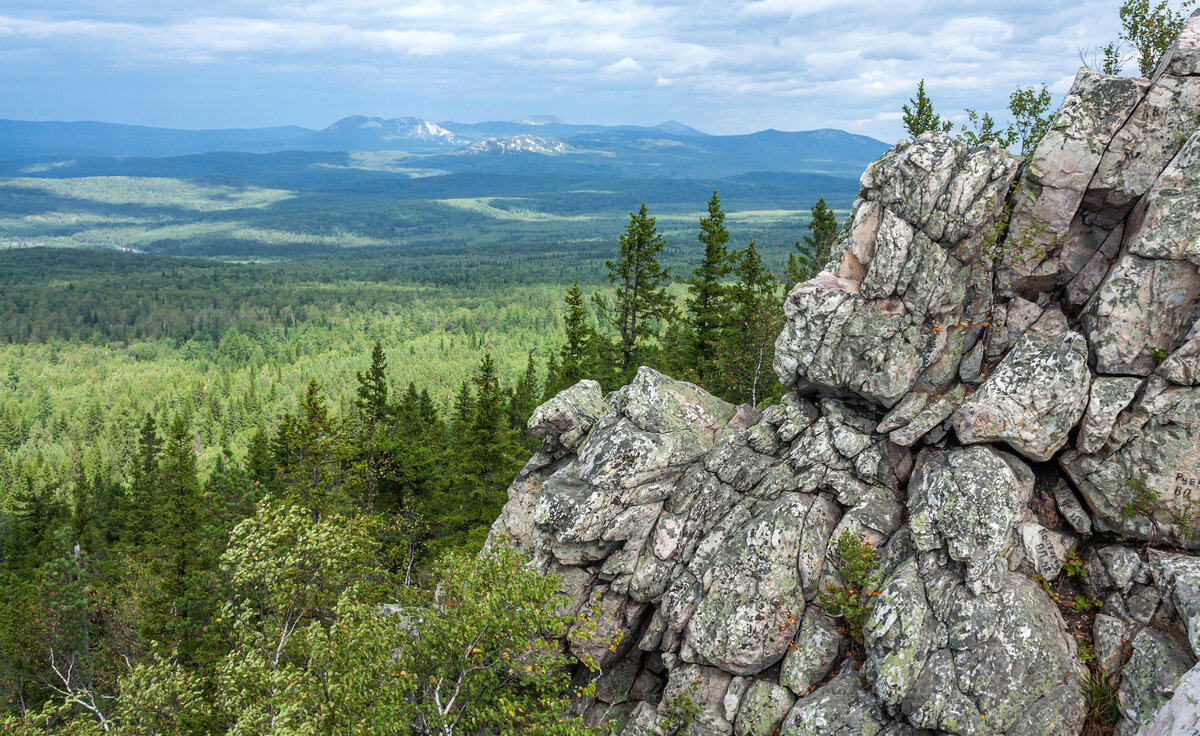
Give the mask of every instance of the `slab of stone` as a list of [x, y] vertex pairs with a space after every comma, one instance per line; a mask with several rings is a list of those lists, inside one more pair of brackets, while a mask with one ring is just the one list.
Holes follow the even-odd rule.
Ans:
[[1004, 442], [1032, 460], [1045, 462], [1067, 443], [1069, 433], [1082, 417], [1087, 402], [1091, 376], [1088, 366], [1088, 346], [1082, 335], [1067, 329], [1060, 316], [1047, 314], [1037, 325], [1025, 332], [1012, 350], [976, 392], [968, 397], [953, 415], [951, 422], [962, 443]]

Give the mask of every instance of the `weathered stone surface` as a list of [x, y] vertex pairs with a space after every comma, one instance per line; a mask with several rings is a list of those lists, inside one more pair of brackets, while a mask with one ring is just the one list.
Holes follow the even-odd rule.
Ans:
[[929, 404], [905, 425], [890, 432], [889, 436], [892, 441], [901, 446], [911, 446], [939, 424], [948, 418], [960, 405], [966, 396], [966, 387], [961, 384], [956, 384], [941, 395], [932, 400]]
[[988, 447], [980, 446], [946, 451], [925, 451], [919, 456], [910, 485], [910, 525], [913, 542], [920, 550], [934, 550], [945, 546], [950, 557], [966, 564], [966, 578], [975, 593], [998, 590], [1007, 580], [1007, 568], [1004, 553], [1012, 538], [1012, 532], [1019, 510], [1032, 497], [1034, 477], [1031, 471], [1016, 458]]
[[1092, 525], [1090, 517], [1071, 488], [1065, 481], [1059, 480], [1055, 485], [1053, 492], [1058, 512], [1076, 532], [1085, 537], [1092, 536]]
[[868, 736], [881, 733], [890, 721], [877, 698], [863, 687], [857, 673], [848, 668], [842, 672], [808, 697], [798, 701], [785, 720], [780, 732], [781, 736]]
[[1132, 634], [1132, 626], [1117, 617], [1099, 613], [1093, 621], [1093, 649], [1097, 665], [1104, 676], [1115, 679], [1124, 663], [1125, 649]]
[[902, 563], [886, 580], [865, 627], [868, 655], [865, 671], [875, 676], [874, 692], [887, 704], [901, 709], [910, 725], [955, 734], [1040, 734], [1047, 736], [1078, 734], [1085, 716], [1084, 702], [1075, 680], [1084, 673], [1058, 610], [1042, 590], [1028, 578], [1010, 573], [999, 592], [975, 596], [965, 585], [963, 579], [948, 566], [921, 572], [933, 560], [919, 555]]
[[991, 307], [990, 294], [966, 288], [986, 272], [981, 247], [1000, 208], [1001, 196], [1016, 173], [1016, 159], [992, 146], [971, 149], [944, 134], [926, 134], [914, 142], [901, 144], [872, 165], [861, 177], [866, 196], [856, 209], [851, 246], [844, 252], [837, 274], [826, 273], [794, 289], [784, 304], [788, 321], [776, 344], [775, 369], [785, 386], [806, 390], [847, 391], [889, 408], [913, 388], [944, 386], [956, 376], [965, 337], [979, 333]]
[[1187, 261], [1150, 259], [1126, 251], [1111, 269], [1081, 322], [1094, 349], [1098, 373], [1148, 376], [1157, 368], [1160, 356], [1164, 358], [1181, 345], [1196, 316], [1192, 309], [1200, 292], [1200, 276], [1195, 265]]
[[1045, 316], [1024, 334], [1013, 349], [977, 391], [965, 400], [953, 416], [952, 422], [960, 441], [968, 444], [982, 442], [1004, 442], [1031, 459], [1038, 461], [1049, 460], [1067, 441], [1069, 432], [1082, 417], [1087, 401], [1090, 382], [1087, 345], [1082, 336], [1068, 329], [1060, 312]]
[[551, 451], [560, 447], [570, 450], [574, 450], [598, 420], [610, 411], [611, 407], [604, 401], [599, 384], [591, 380], [584, 380], [565, 390], [537, 408], [528, 423], [529, 430], [534, 436], [543, 437], [549, 442]]
[[699, 662], [715, 665], [731, 673], [745, 675], [759, 672], [782, 658], [798, 628], [805, 604], [797, 561], [803, 521], [811, 505], [811, 499], [803, 494], [788, 494], [745, 523], [730, 529], [723, 544], [714, 554], [712, 564], [698, 576], [702, 583], [701, 599], [685, 633], [685, 647]]
[[1192, 556], [1151, 550], [1149, 566], [1156, 585], [1164, 594], [1170, 598], [1177, 614], [1186, 631], [1193, 655], [1200, 658], [1200, 558]]
[[1124, 717], [1117, 730], [1119, 736], [1133, 736], [1142, 727], [1150, 723], [1161, 708], [1170, 700], [1181, 677], [1195, 665], [1195, 660], [1182, 644], [1163, 633], [1151, 628], [1143, 628], [1132, 640], [1132, 655], [1122, 670], [1122, 679], [1118, 692], [1118, 703]]
[[795, 698], [788, 689], [764, 680], [754, 680], [742, 698], [734, 725], [734, 736], [772, 736], [793, 707]]
[[798, 696], [806, 696], [810, 688], [824, 679], [837, 660], [844, 638], [833, 620], [815, 607], [810, 607], [806, 612], [795, 642], [783, 661], [778, 681]]
[[731, 675], [716, 668], [699, 666], [694, 664], [681, 664], [671, 670], [671, 675], [664, 691], [662, 703], [659, 708], [660, 713], [666, 713], [669, 704], [680, 699], [686, 699], [699, 708], [693, 726], [699, 730], [701, 734], [732, 734], [733, 726], [726, 717], [724, 706], [724, 697], [732, 679]]
[[1088, 404], [1082, 421], [1076, 446], [1081, 453], [1094, 453], [1099, 451], [1110, 436], [1118, 416], [1133, 400], [1141, 383], [1139, 379], [1131, 377], [1095, 377], [1092, 382]]
[[1017, 292], [1028, 294], [1044, 291], [1073, 277], [1081, 268], [1098, 244], [1087, 247], [1078, 236], [1072, 237], [1071, 226], [1090, 183], [1110, 142], [1143, 96], [1148, 85], [1146, 80], [1103, 75], [1091, 69], [1080, 69], [1051, 129], [1038, 145], [1031, 164], [1015, 197], [1016, 205], [1010, 221], [1008, 243], [1002, 250], [1002, 262], [997, 282]]
[[1200, 733], [1200, 665], [1186, 672], [1174, 687], [1174, 693], [1166, 705], [1159, 709], [1153, 720], [1138, 731], [1136, 736], [1188, 736], [1192, 734]]
[[1143, 539], [1166, 540], [1192, 548], [1200, 548], [1200, 515], [1195, 511], [1200, 505], [1200, 389], [1168, 386], [1163, 380], [1151, 377], [1138, 400], [1118, 420], [1106, 445], [1096, 454], [1065, 453], [1059, 461], [1094, 511], [1113, 528], [1125, 534]]
[[1049, 530], [1036, 523], [1028, 522], [1020, 525], [1019, 532], [1025, 555], [1035, 574], [1047, 580], [1055, 580], [1062, 571], [1068, 553], [1076, 548], [1076, 541], [1068, 536]]

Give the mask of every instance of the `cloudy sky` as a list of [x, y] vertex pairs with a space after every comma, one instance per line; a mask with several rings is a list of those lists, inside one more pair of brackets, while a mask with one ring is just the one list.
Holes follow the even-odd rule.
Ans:
[[572, 122], [651, 124], [672, 118], [713, 133], [743, 133], [771, 127], [784, 130], [836, 127], [893, 141], [900, 133], [897, 110], [923, 76], [939, 111], [960, 114], [962, 107], [1001, 111], [1017, 85], [1046, 83], [1060, 98], [1079, 65], [1079, 49], [1115, 38], [1119, 0], [919, 0], [321, 0], [4, 0], [0, 5], [0, 119], [87, 120], [192, 128], [295, 124], [319, 128], [351, 113], [468, 122], [552, 113]]

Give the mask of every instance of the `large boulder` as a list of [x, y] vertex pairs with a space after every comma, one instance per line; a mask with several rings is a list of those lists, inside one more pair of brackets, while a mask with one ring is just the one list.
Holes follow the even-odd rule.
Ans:
[[991, 309], [989, 268], [984, 242], [994, 235], [992, 226], [1003, 205], [1003, 195], [1017, 172], [1017, 160], [994, 145], [971, 149], [945, 134], [927, 134], [910, 143], [902, 143], [869, 167], [862, 177], [864, 195], [856, 207], [852, 232], [836, 273], [825, 273], [792, 291], [785, 303], [786, 324], [776, 344], [775, 369], [784, 386], [853, 394], [889, 408], [913, 388], [947, 385], [956, 375], [964, 345], [975, 341]]
[[1143, 539], [1170, 542], [1192, 548], [1200, 548], [1200, 466], [1200, 389], [1171, 386], [1157, 377], [1151, 377], [1137, 400], [1116, 422], [1106, 443], [1095, 453], [1066, 452], [1059, 461], [1095, 513], [1112, 529]]

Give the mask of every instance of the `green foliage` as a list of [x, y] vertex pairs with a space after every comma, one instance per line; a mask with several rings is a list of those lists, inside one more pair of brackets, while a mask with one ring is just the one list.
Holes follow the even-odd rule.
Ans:
[[707, 205], [708, 215], [700, 219], [698, 239], [704, 247], [702, 258], [685, 281], [688, 289], [685, 317], [691, 340], [690, 351], [687, 362], [692, 366], [701, 382], [709, 381], [714, 377], [716, 344], [723, 327], [727, 311], [725, 303], [728, 289], [722, 280], [732, 271], [731, 258], [727, 248], [730, 237], [724, 223], [725, 217], [717, 191], [715, 189]]
[[702, 709], [696, 702], [696, 688], [693, 683], [684, 692], [678, 693], [664, 700], [665, 717], [658, 730], [657, 736], [692, 736], [695, 732], [695, 727], [699, 715]]
[[1049, 130], [1054, 118], [1050, 111], [1052, 97], [1048, 88], [1043, 85], [1039, 91], [1032, 88], [1019, 88], [1011, 94], [1008, 108], [1012, 119], [1007, 127], [1001, 129], [989, 113], [979, 114], [976, 110], [967, 109], [968, 123], [961, 128], [960, 138], [970, 146], [976, 146], [995, 141], [1002, 148], [1018, 147], [1021, 156], [1027, 159], [1031, 157], [1037, 145]]
[[845, 619], [851, 638], [860, 646], [864, 643], [863, 628], [872, 606], [872, 598], [879, 594], [870, 585], [870, 572], [878, 558], [878, 553], [870, 542], [845, 529], [835, 542], [835, 549], [838, 560], [838, 574], [842, 581], [842, 587], [830, 585], [818, 595], [820, 604], [829, 615]]
[[[603, 303], [630, 318], [625, 342], [617, 323], [586, 310], [587, 291], [576, 280], [558, 317], [563, 291], [552, 285], [438, 291], [389, 280], [396, 265], [371, 257], [225, 266], [148, 258], [133, 267], [122, 256], [63, 254], [62, 283], [102, 276], [115, 263], [112, 294], [149, 292], [152, 308], [142, 329], [118, 330], [120, 297], [85, 309], [88, 341], [62, 341], [53, 318], [0, 348], [0, 583], [0, 697], [28, 733], [353, 733], [390, 733], [452, 717], [491, 733], [591, 734], [566, 708], [582, 694], [569, 679], [612, 643], [598, 640], [598, 607], [568, 617], [553, 579], [536, 574], [494, 543], [479, 561], [453, 552], [480, 548], [530, 445], [523, 428], [536, 402], [554, 385], [592, 377], [611, 385], [639, 362], [691, 361], [697, 343], [662, 332], [687, 323], [670, 319], [685, 287], [669, 284], [667, 242], [643, 206], [626, 228]], [[736, 401], [763, 402], [780, 309], [775, 278], [755, 240], [730, 254], [720, 201], [714, 196], [701, 230], [727, 262], [709, 271], [712, 341], [711, 390]], [[485, 666], [463, 669], [446, 646], [479, 638]], [[813, 210], [811, 246], [836, 232], [836, 219], [822, 199]], [[449, 708], [446, 685], [459, 680], [472, 695]], [[26, 292], [0, 290], [0, 313], [25, 297]], [[569, 655], [550, 643], [568, 632], [581, 655]], [[105, 293], [95, 280], [63, 292]], [[197, 318], [194, 299], [210, 300], [213, 311]], [[539, 366], [547, 355], [555, 359], [542, 387]], [[597, 322], [615, 332], [614, 345], [598, 337]], [[270, 289], [252, 290], [256, 278], [279, 278]], [[66, 316], [79, 305], [69, 298], [53, 314]], [[264, 294], [279, 308], [255, 306]]]
[[1149, 0], [1125, 0], [1119, 10], [1122, 27], [1118, 45], [1110, 50], [1106, 47], [1105, 65], [1119, 68], [1122, 64], [1118, 62], [1119, 47], [1122, 43], [1131, 46], [1140, 73], [1146, 77], [1152, 74], [1183, 27], [1187, 17], [1186, 11], [1193, 6], [1195, 2], [1184, 2], [1178, 11], [1172, 8], [1169, 0], [1161, 0], [1154, 4]]
[[810, 234], [803, 237], [805, 248], [801, 248], [801, 242], [797, 241], [789, 254], [785, 271], [785, 290], [790, 289], [799, 283], [809, 280], [822, 270], [830, 259], [833, 245], [838, 237], [839, 225], [836, 215], [828, 206], [822, 196], [812, 207], [808, 227]]
[[1121, 713], [1118, 702], [1116, 689], [1108, 679], [1094, 667], [1089, 667], [1088, 674], [1082, 678], [1082, 688], [1088, 708], [1088, 722], [1102, 728], [1110, 728], [1121, 720]]
[[1131, 520], [1140, 517], [1153, 521], [1160, 510], [1159, 503], [1162, 494], [1148, 484], [1148, 477], [1145, 473], [1140, 476], [1127, 479], [1126, 484], [1133, 494], [1129, 501], [1121, 506], [1119, 513], [1122, 519]]
[[566, 713], [572, 700], [592, 693], [594, 684], [577, 690], [571, 683], [570, 666], [577, 665], [597, 672], [596, 662], [586, 653], [579, 656], [564, 653], [555, 639], [569, 636], [576, 651], [604, 650], [619, 643], [597, 638], [597, 608], [587, 606], [581, 615], [569, 614], [555, 577], [530, 570], [520, 554], [500, 544], [485, 549], [477, 559], [453, 553], [435, 568], [433, 588], [404, 598], [396, 614], [419, 629], [419, 635], [398, 656], [395, 665], [415, 690], [416, 726], [426, 732], [442, 733], [447, 726], [464, 733], [557, 734], [600, 734], [602, 729], [587, 729], [578, 718]]
[[728, 321], [718, 338], [716, 363], [719, 376], [719, 393], [727, 399], [756, 406], [774, 393], [778, 384], [773, 378], [774, 343], [782, 325], [782, 308], [777, 278], [763, 267], [753, 240], [745, 248], [733, 254], [735, 282], [728, 288]]
[[1074, 599], [1075, 609], [1077, 612], [1084, 613], [1102, 607], [1103, 603], [1098, 599], [1088, 596], [1077, 594]]
[[1019, 88], [1010, 95], [1009, 110], [1013, 119], [1008, 129], [1011, 140], [1008, 145], [1018, 145], [1021, 156], [1027, 159], [1031, 157], [1038, 144], [1050, 129], [1054, 119], [1050, 109], [1052, 99], [1050, 91], [1044, 84], [1039, 91], [1032, 88]]
[[1068, 577], [1074, 577], [1083, 579], [1088, 577], [1088, 573], [1083, 562], [1080, 558], [1076, 549], [1069, 549], [1064, 556], [1063, 571]]
[[903, 115], [903, 123], [908, 136], [914, 139], [926, 132], [931, 131], [949, 132], [953, 124], [948, 120], [943, 121], [940, 115], [934, 112], [932, 103], [925, 91], [924, 78], [918, 84], [917, 96], [909, 100], [909, 104], [902, 105]]
[[629, 377], [639, 364], [639, 357], [659, 334], [659, 329], [675, 312], [673, 300], [667, 288], [671, 275], [669, 267], [664, 267], [659, 259], [666, 242], [657, 230], [655, 218], [649, 215], [644, 201], [637, 213], [630, 213], [630, 221], [621, 236], [618, 259], [606, 261], [609, 283], [614, 289], [612, 305], [597, 294], [595, 300], [602, 321], [616, 332], [615, 349], [620, 356], [619, 370], [622, 377]]

